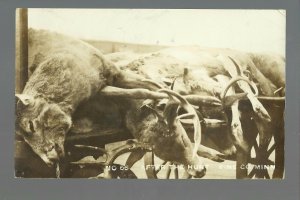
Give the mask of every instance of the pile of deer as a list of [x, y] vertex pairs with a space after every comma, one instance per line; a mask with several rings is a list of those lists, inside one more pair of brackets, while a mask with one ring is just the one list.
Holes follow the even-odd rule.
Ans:
[[[265, 108], [260, 97], [283, 97], [285, 92], [285, 60], [280, 56], [268, 54], [248, 53], [226, 49], [217, 49], [194, 47], [174, 47], [147, 54], [138, 54], [114, 53], [103, 56], [99, 50], [80, 40], [52, 32], [30, 29], [29, 34], [29, 67], [31, 75], [22, 94], [16, 94], [17, 99], [16, 110], [16, 132], [23, 137], [37, 155], [50, 166], [58, 162], [64, 158], [64, 144], [66, 135], [73, 126], [73, 117], [78, 107], [83, 104], [88, 104], [89, 100], [100, 97], [106, 99], [100, 103], [113, 100], [122, 112], [125, 126], [139, 142], [152, 145], [154, 154], [161, 159], [184, 165], [187, 175], [200, 178], [204, 176], [206, 170], [200, 156], [218, 161], [233, 155], [236, 149], [247, 152], [251, 148], [243, 133], [243, 125], [240, 119], [242, 114], [239, 108], [240, 101], [247, 99], [251, 103], [254, 119], [260, 134], [260, 144], [268, 144], [272, 127], [272, 110]], [[221, 125], [225, 126], [230, 132], [233, 144], [228, 151], [221, 151], [205, 146], [201, 140], [203, 132], [203, 127], [212, 127]], [[227, 116], [226, 109], [231, 111], [230, 117]], [[220, 133], [220, 141], [224, 137]], [[204, 166], [194, 168], [189, 166]]]

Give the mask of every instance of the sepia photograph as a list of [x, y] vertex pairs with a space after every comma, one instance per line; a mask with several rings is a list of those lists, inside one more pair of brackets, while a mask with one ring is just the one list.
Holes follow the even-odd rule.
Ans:
[[224, 9], [106, 9], [18, 8], [16, 12], [15, 57], [15, 131], [14, 150], [14, 178], [77, 178], [100, 179], [277, 179], [285, 179], [285, 112], [286, 64], [286, 10]]

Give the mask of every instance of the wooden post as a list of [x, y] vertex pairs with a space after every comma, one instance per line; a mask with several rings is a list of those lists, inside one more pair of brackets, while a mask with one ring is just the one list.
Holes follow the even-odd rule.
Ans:
[[[16, 32], [15, 49], [16, 47], [15, 54], [15, 93], [22, 93], [27, 80], [28, 80], [28, 14], [26, 8], [20, 8], [16, 10]], [[29, 146], [24, 143], [22, 147], [26, 146], [26, 148], [21, 148], [20, 144], [15, 140], [15, 176], [18, 177], [20, 176], [25, 177], [25, 172], [20, 161], [24, 161], [22, 163], [32, 163], [34, 167], [37, 163], [33, 164], [32, 160], [30, 161], [27, 159], [20, 159], [19, 156], [21, 151], [24, 158], [28, 154], [26, 153], [30, 154], [30, 149], [28, 150]], [[39, 162], [43, 162], [39, 159], [35, 159]]]
[[27, 8], [18, 8], [16, 11], [16, 48], [15, 79], [15, 92], [20, 94], [23, 90], [26, 83], [28, 79], [28, 12]]

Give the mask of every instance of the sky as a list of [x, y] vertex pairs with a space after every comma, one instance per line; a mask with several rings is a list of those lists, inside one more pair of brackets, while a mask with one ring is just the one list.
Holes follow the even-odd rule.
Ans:
[[176, 45], [197, 45], [205, 47], [214, 47], [238, 49], [239, 50], [257, 52], [272, 52], [285, 55], [285, 29], [286, 15], [285, 10], [228, 10], [182, 9], [178, 10], [142, 9], [29, 9], [28, 23], [30, 27], [42, 29], [47, 29], [85, 39], [105, 40], [145, 44]]

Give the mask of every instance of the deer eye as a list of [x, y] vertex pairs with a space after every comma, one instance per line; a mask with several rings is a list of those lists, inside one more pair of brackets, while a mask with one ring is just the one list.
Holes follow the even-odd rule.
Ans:
[[29, 127], [31, 132], [34, 133], [35, 131], [33, 122], [30, 120], [29, 123]]
[[65, 133], [65, 127], [59, 127], [57, 130], [58, 133], [63, 134]]

